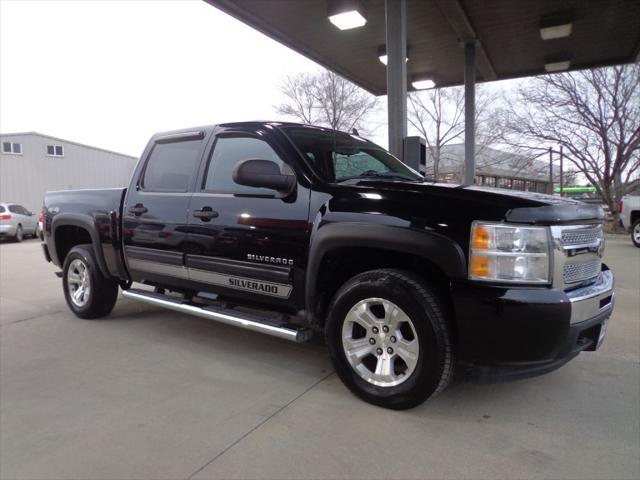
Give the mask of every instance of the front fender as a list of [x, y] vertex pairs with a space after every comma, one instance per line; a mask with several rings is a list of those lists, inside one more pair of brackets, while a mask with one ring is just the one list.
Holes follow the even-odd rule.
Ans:
[[356, 223], [326, 223], [312, 234], [309, 259], [305, 282], [305, 302], [307, 311], [312, 313], [316, 291], [316, 285], [319, 271], [325, 254], [336, 247], [350, 247], [357, 246], [382, 249], [415, 255], [421, 257], [438, 266], [448, 278], [455, 279], [466, 278], [467, 269], [465, 256], [461, 247], [453, 240], [439, 233], [378, 224]]

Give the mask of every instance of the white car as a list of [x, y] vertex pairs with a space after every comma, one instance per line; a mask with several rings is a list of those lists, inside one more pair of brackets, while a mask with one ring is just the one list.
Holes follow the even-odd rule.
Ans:
[[31, 212], [21, 205], [10, 203], [0, 203], [0, 237], [9, 237], [19, 242], [26, 236], [38, 236], [38, 226], [37, 217]]
[[619, 205], [620, 219], [623, 227], [630, 232], [632, 241], [636, 247], [640, 247], [640, 195], [627, 195], [622, 198]]

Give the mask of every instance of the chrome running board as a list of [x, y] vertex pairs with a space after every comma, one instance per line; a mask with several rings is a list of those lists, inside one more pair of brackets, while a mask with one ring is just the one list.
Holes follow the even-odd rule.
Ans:
[[138, 289], [129, 289], [121, 292], [124, 297], [187, 314], [192, 315], [230, 325], [300, 343], [309, 340], [312, 335], [312, 331], [306, 328], [284, 323], [278, 324], [269, 319], [264, 319], [254, 315], [229, 309], [196, 305], [191, 303], [186, 303], [180, 299], [176, 299], [165, 295]]

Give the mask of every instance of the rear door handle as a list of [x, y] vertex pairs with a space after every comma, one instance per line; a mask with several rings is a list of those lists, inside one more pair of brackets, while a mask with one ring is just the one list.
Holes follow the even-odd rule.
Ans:
[[148, 212], [148, 210], [143, 204], [139, 203], [134, 206], [131, 207], [127, 210], [137, 216], [142, 214]]
[[211, 207], [204, 207], [200, 210], [195, 210], [193, 213], [194, 217], [199, 218], [203, 221], [209, 221], [214, 218], [216, 218], [219, 216], [218, 212], [214, 211], [213, 211]]

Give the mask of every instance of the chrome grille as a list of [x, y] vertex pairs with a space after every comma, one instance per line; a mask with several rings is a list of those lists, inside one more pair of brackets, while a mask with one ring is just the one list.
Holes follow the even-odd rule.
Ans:
[[598, 244], [603, 239], [603, 232], [601, 226], [598, 226], [593, 228], [564, 230], [561, 235], [561, 242], [564, 247], [570, 247], [592, 245]]
[[563, 270], [563, 278], [565, 284], [572, 284], [585, 281], [596, 277], [601, 272], [601, 260], [599, 259], [591, 260], [585, 262], [565, 264]]
[[601, 225], [581, 225], [555, 225], [550, 227], [554, 247], [553, 252], [553, 286], [562, 289], [569, 289], [574, 288], [584, 282], [597, 279], [600, 274], [602, 266], [602, 257], [605, 239]]

